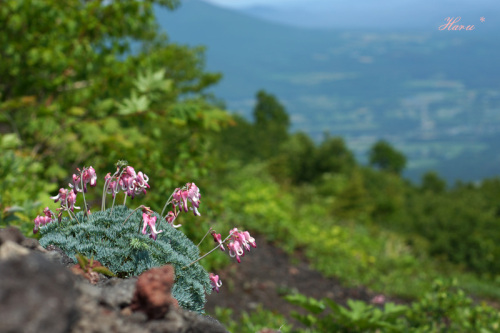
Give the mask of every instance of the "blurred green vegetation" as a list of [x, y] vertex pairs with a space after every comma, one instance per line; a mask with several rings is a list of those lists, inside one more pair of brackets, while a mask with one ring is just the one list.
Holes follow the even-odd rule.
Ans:
[[[388, 302], [382, 297], [369, 303], [362, 301], [349, 299], [345, 307], [328, 298], [316, 299], [297, 293], [293, 293], [283, 296], [288, 302], [303, 309], [302, 313], [292, 310], [287, 316], [264, 309], [260, 306], [248, 313], [244, 311], [238, 321], [231, 317], [234, 312], [230, 309], [217, 307], [215, 311], [216, 318], [225, 323], [227, 328], [232, 332], [250, 333], [257, 332], [266, 328], [282, 332], [305, 333], [338, 332], [450, 332], [496, 332], [500, 327], [500, 314], [496, 309], [484, 303], [477, 304], [460, 289], [456, 285], [456, 281], [436, 279], [433, 283], [431, 289], [415, 301], [405, 305]], [[301, 328], [293, 322], [292, 318], [298, 321], [302, 326]]]
[[[8, 158], [14, 158], [19, 166], [11, 166], [10, 175], [2, 176], [2, 206], [8, 215], [15, 206], [29, 206], [28, 198], [34, 203], [42, 192], [54, 194], [60, 186], [66, 186], [77, 167], [92, 165], [101, 177], [113, 170], [115, 161], [122, 158], [148, 175], [155, 190], [148, 197], [148, 205], [159, 207], [168, 197], [168, 191], [192, 179], [198, 179], [207, 175], [211, 163], [209, 133], [217, 130], [231, 118], [205, 90], [219, 80], [221, 74], [205, 72], [203, 50], [169, 43], [165, 35], [159, 34], [152, 7], [159, 4], [174, 9], [177, 0], [104, 2], [100, 1], [84, 1], [18, 0], [2, 2], [0, 10], [2, 57], [0, 68], [0, 132], [2, 143], [0, 158], [5, 164]], [[100, 196], [97, 192], [89, 193], [91, 206], [97, 207]], [[23, 224], [27, 220], [4, 219], [3, 223]], [[22, 189], [24, 193], [8, 194]], [[9, 173], [9, 169], [2, 167], [2, 172]]]
[[[155, 4], [175, 8], [177, 1], [105, 1], [5, 0], [0, 8], [2, 59], [0, 69], [0, 226], [17, 225], [29, 236], [36, 215], [46, 206], [57, 207], [49, 198], [61, 187], [66, 187], [77, 167], [93, 165], [99, 175], [98, 186], [103, 185], [103, 176], [114, 169], [115, 160], [122, 159], [149, 176], [152, 191], [127, 203], [133, 208], [143, 203], [158, 211], [176, 187], [193, 180], [202, 190], [202, 218], [196, 219], [188, 213], [181, 216], [182, 230], [194, 241], [201, 239], [210, 226], [222, 234], [237, 226], [274, 242], [289, 252], [302, 251], [319, 271], [328, 276], [337, 276], [347, 285], [363, 284], [375, 290], [410, 298], [418, 298], [431, 289], [435, 278], [455, 277], [464, 291], [486, 298], [500, 299], [500, 179], [491, 179], [476, 183], [459, 183], [449, 186], [435, 173], [428, 173], [417, 186], [400, 177], [407, 159], [387, 142], [378, 142], [369, 151], [372, 167], [359, 165], [341, 137], [326, 135], [318, 146], [304, 133], [289, 133], [290, 120], [285, 108], [273, 95], [263, 90], [258, 92], [252, 121], [228, 114], [219, 100], [206, 91], [221, 78], [221, 74], [205, 72], [203, 48], [177, 45], [158, 32], [152, 9]], [[202, 262], [210, 270], [229, 263], [228, 257], [213, 255]], [[101, 204], [98, 190], [88, 194], [87, 200], [94, 209]], [[214, 244], [206, 240], [200, 247], [207, 252]]]
[[410, 305], [399, 305], [389, 302], [383, 302], [383, 307], [361, 301], [347, 300], [348, 307], [344, 307], [329, 299], [316, 300], [299, 294], [285, 296], [288, 301], [307, 310], [307, 314], [299, 314], [293, 311], [292, 315], [309, 329], [303, 330], [294, 330], [294, 332], [428, 332], [496, 332], [500, 326], [500, 315], [495, 309], [485, 304], [476, 305], [461, 289], [457, 289], [453, 282], [437, 280], [433, 283], [432, 290], [422, 296], [420, 300], [414, 302]]

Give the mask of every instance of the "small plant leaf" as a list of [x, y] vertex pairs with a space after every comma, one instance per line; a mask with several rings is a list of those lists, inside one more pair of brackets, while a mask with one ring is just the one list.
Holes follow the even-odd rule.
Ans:
[[99, 267], [92, 268], [94, 272], [100, 273], [106, 276], [111, 277], [115, 276], [115, 274], [113, 273], [107, 268], [103, 266], [99, 266]]
[[321, 301], [319, 301], [313, 298], [308, 298], [307, 296], [300, 294], [293, 294], [295, 295], [291, 295], [285, 296], [285, 300], [286, 300], [292, 304], [300, 306], [305, 309], [314, 314], [318, 314], [322, 312], [325, 308], [325, 304]]
[[77, 253], [76, 258], [77, 256], [77, 260], [82, 270], [85, 270], [88, 265], [88, 260], [83, 254], [79, 253]]

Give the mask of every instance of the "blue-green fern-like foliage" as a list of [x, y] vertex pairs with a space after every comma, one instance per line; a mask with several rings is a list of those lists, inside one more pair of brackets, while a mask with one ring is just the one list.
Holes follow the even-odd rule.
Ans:
[[59, 247], [69, 256], [76, 259], [76, 254], [80, 253], [88, 257], [93, 257], [119, 277], [136, 276], [149, 269], [167, 264], [174, 265], [176, 276], [172, 293], [182, 308], [202, 313], [206, 302], [205, 294], [212, 292], [208, 273], [198, 262], [184, 269], [181, 269], [199, 257], [199, 248], [180, 231], [170, 226], [156, 213], [152, 216], [157, 216], [157, 230], [163, 230], [155, 240], [141, 233], [143, 222], [141, 210], [134, 212], [124, 224], [125, 219], [133, 211], [124, 206], [118, 206], [103, 212], [99, 211], [91, 214], [87, 219], [81, 211], [76, 215], [78, 222], [69, 218], [64, 218], [60, 223], [53, 222], [40, 229], [40, 244], [45, 247], [51, 244]]

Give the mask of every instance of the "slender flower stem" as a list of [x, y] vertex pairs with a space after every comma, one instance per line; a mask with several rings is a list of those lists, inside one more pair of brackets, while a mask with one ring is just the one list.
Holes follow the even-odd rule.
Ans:
[[[81, 183], [82, 193], [84, 204], [84, 211], [85, 211], [84, 215], [88, 217], [88, 212], [87, 203], [86, 203], [84, 187], [83, 182], [83, 175], [85, 168], [83, 168], [82, 172], [80, 174]], [[76, 188], [76, 185], [75, 186]]]
[[115, 192], [113, 199], [112, 205], [110, 211], [109, 215], [110, 217], [113, 211], [114, 206], [116, 198], [116, 194]]
[[[213, 252], [217, 249], [220, 248], [220, 244], [218, 244], [218, 245], [208, 252], [194, 261], [187, 265], [181, 268], [184, 269], [185, 269], [197, 262], [204, 258]], [[222, 242], [223, 245], [232, 235], [233, 234], [229, 234]]]
[[109, 185], [111, 181], [118, 173], [120, 169], [119, 167], [116, 172], [107, 180], [106, 181], [103, 189], [103, 193], [102, 202], [101, 211], [104, 211], [105, 209], [106, 194], [109, 187]]
[[[114, 206], [116, 198], [116, 193], [114, 193], [113, 201], [109, 216], [111, 216], [111, 214], [113, 211]], [[125, 168], [123, 168], [117, 178], [116, 183], [117, 181], [117, 186], [121, 185], [119, 183], [119, 179], [120, 179], [122, 175], [125, 170]], [[126, 194], [128, 193], [124, 192], [125, 197], [128, 195]]]
[[123, 204], [125, 207], [127, 199], [128, 196], [125, 194], [127, 193], [125, 193]]
[[169, 198], [164, 206], [164, 207], [160, 215], [162, 218], [163, 220], [166, 216], [164, 218], [163, 214], [167, 206], [171, 203], [171, 199], [173, 195], [173, 192], [172, 194]]
[[133, 210], [127, 217], [124, 221], [122, 225], [123, 226], [128, 219], [129, 219], [131, 215], [137, 211], [139, 209], [145, 208], [144, 207], [144, 205], [140, 205], [140, 206]]
[[70, 215], [71, 220], [75, 220], [76, 219], [77, 223], [78, 221], [76, 218], [76, 217], [74, 218], [69, 209], [66, 208], [66, 212], [67, 210], [69, 217]]
[[197, 247], [201, 246], [200, 245], [206, 237], [212, 230], [212, 227], [210, 227], [206, 234], [204, 236], [198, 244]]
[[218, 249], [220, 245], [217, 246], [210, 251], [204, 255], [198, 258], [198, 259], [183, 267], [181, 268], [184, 269], [185, 269], [199, 261], [207, 256], [217, 249]]
[[101, 211], [104, 211], [105, 209], [105, 205], [106, 195], [109, 185], [109, 184], [111, 180], [116, 174], [116, 171], [115, 174], [106, 180], [104, 185], [103, 192], [102, 200]]
[[71, 217], [72, 221], [73, 219], [77, 221], [78, 224], [80, 224], [80, 223], [77, 217], [76, 218], [76, 214], [73, 212], [66, 206], [65, 208], [64, 206], [65, 210], [69, 213], [67, 214]]

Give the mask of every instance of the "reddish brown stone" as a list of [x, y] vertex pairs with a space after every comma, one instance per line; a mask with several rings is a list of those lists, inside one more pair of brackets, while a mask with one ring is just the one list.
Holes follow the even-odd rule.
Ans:
[[157, 268], [154, 268], [147, 271], [140, 275], [136, 284], [136, 289], [132, 300], [131, 309], [134, 311], [140, 311], [145, 313], [149, 319], [160, 319], [164, 317], [172, 306], [176, 308], [178, 307], [178, 301], [170, 294], [173, 287], [175, 278], [174, 267], [169, 265], [168, 265]]

